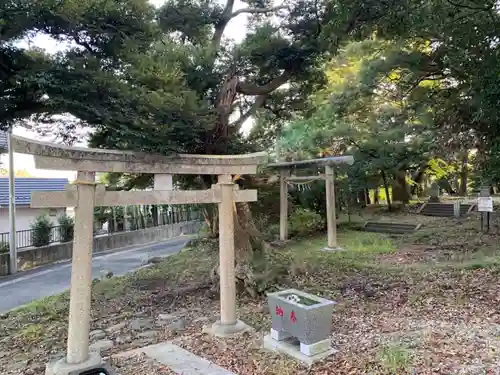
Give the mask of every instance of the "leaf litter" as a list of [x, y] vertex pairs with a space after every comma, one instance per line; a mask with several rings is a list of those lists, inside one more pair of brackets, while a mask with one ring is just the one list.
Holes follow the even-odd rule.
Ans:
[[[497, 256], [498, 230], [485, 236], [476, 230], [477, 222], [473, 219], [441, 219], [439, 230], [431, 229], [393, 241], [399, 250], [382, 253], [347, 255], [319, 255], [310, 259], [300, 254], [299, 272], [290, 273], [277, 288], [296, 287], [339, 302], [333, 317], [332, 344], [338, 352], [309, 369], [287, 357], [266, 351], [261, 348], [263, 336], [270, 330], [270, 319], [265, 300], [239, 299], [240, 318], [257, 329], [236, 339], [217, 339], [202, 333], [202, 327], [216, 320], [219, 307], [218, 296], [209, 289], [209, 272], [216, 260], [216, 253], [196, 249], [188, 250], [131, 276], [96, 282], [93, 289], [92, 331], [104, 331], [107, 339], [113, 341], [113, 347], [102, 350], [102, 356], [110, 358], [119, 375], [172, 374], [170, 369], [143, 356], [116, 359], [113, 354], [164, 341], [170, 341], [237, 374], [243, 375], [368, 374], [372, 375], [407, 374], [477, 375], [500, 372], [500, 308], [499, 271]], [[63, 357], [67, 333], [67, 294], [0, 316], [0, 373], [7, 375], [42, 375], [47, 360]], [[294, 243], [290, 256], [293, 264], [294, 254], [302, 246]], [[310, 252], [311, 239], [302, 250]], [[157, 323], [160, 315], [165, 318], [163, 323]], [[348, 231], [339, 236], [351, 236]], [[354, 236], [365, 235], [355, 231]]]

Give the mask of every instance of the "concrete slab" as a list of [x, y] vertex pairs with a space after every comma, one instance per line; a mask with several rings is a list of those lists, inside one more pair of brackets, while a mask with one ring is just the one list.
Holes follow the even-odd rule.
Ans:
[[207, 360], [185, 350], [174, 344], [167, 342], [132, 350], [115, 355], [114, 357], [128, 357], [137, 356], [143, 354], [167, 366], [171, 370], [178, 374], [187, 375], [237, 375], [226, 370]]
[[264, 348], [275, 352], [288, 355], [294, 358], [307, 365], [307, 366], [311, 366], [315, 363], [324, 359], [337, 352], [337, 350], [331, 348], [324, 352], [312, 356], [308, 356], [300, 352], [300, 342], [293, 340], [288, 340], [278, 341], [273, 339], [270, 334], [264, 337], [263, 344]]

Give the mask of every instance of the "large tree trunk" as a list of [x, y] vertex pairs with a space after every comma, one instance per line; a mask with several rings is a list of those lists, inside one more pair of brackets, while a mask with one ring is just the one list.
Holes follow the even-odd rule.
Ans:
[[414, 183], [411, 188], [411, 195], [419, 195], [419, 188], [423, 182], [423, 181], [425, 177], [425, 173], [428, 167], [428, 163], [426, 162], [421, 164], [415, 172], [412, 177], [412, 179]]
[[217, 238], [219, 230], [218, 219], [218, 213], [217, 206], [213, 204], [203, 205], [202, 212], [204, 220], [209, 232], [208, 234], [210, 238]]
[[460, 179], [459, 195], [462, 196], [466, 196], [467, 194], [468, 169], [468, 150], [467, 150], [463, 153], [461, 162]]
[[[235, 275], [239, 292], [245, 292], [253, 296], [265, 291], [273, 281], [276, 275], [269, 271], [269, 264], [268, 257], [271, 253], [255, 223], [248, 203], [234, 203], [234, 212], [235, 267]], [[213, 134], [207, 140], [205, 150], [209, 153], [226, 153], [237, 126], [229, 127], [229, 120], [236, 95], [236, 88], [238, 79], [233, 68], [228, 73], [218, 96], [216, 107], [217, 119]], [[214, 285], [218, 286], [219, 278], [219, 266], [214, 270], [217, 277], [213, 277]], [[263, 106], [266, 95], [260, 95], [256, 102]], [[216, 216], [212, 214], [212, 219]]]
[[384, 188], [385, 190], [388, 207], [389, 212], [393, 211], [392, 210], [391, 198], [390, 197], [389, 188], [386, 175], [384, 170], [381, 170], [381, 175], [383, 183]]
[[369, 202], [369, 198], [367, 195], [367, 191], [366, 189], [362, 189], [357, 191], [357, 201], [358, 201], [361, 208], [365, 208]]
[[406, 170], [400, 170], [396, 172], [395, 179], [393, 185], [393, 201], [397, 201], [401, 202], [405, 204], [409, 203], [410, 197], [408, 187], [406, 180]]
[[426, 197], [429, 189], [429, 180], [428, 176], [424, 175], [422, 182], [421, 189], [419, 197], [422, 198]]
[[[266, 271], [267, 265], [265, 262], [253, 262], [257, 253], [261, 256], [265, 256], [264, 253], [267, 249], [267, 246], [255, 224], [248, 203], [235, 203], [235, 244], [236, 274], [237, 282], [240, 290], [244, 291], [255, 297], [259, 291], [258, 285], [264, 275], [260, 274]], [[261, 265], [261, 269], [257, 269], [256, 264]]]
[[379, 187], [377, 186], [374, 191], [374, 204], [379, 204]]
[[[270, 268], [267, 259], [270, 254], [269, 247], [262, 237], [254, 222], [248, 203], [234, 203], [234, 231], [235, 253], [235, 274], [238, 293], [246, 293], [253, 297], [255, 297], [266, 290], [275, 280], [279, 275]], [[217, 266], [213, 273], [213, 278], [214, 286], [219, 287], [219, 267]]]

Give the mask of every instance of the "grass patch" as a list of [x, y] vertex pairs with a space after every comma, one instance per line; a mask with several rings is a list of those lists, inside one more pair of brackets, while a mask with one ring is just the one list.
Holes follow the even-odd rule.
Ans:
[[30, 324], [23, 328], [20, 333], [22, 339], [29, 343], [32, 342], [36, 341], [43, 337], [43, 336], [45, 332], [44, 326], [41, 324]]
[[190, 247], [185, 248], [177, 254], [167, 257], [166, 259], [152, 267], [141, 269], [129, 276], [131, 282], [144, 282], [158, 280], [158, 278], [170, 282], [187, 282], [193, 280], [197, 280], [202, 276], [207, 276], [217, 263], [218, 255], [218, 251], [214, 251], [213, 242], [197, 241]]
[[369, 254], [375, 254], [390, 253], [396, 251], [396, 247], [391, 239], [388, 235], [374, 233], [351, 231], [339, 233], [339, 245], [350, 252]]
[[115, 277], [108, 279], [100, 280], [96, 279], [93, 283], [92, 290], [93, 297], [99, 299], [108, 300], [116, 298], [125, 293], [126, 293], [126, 289], [130, 286], [130, 277], [126, 276], [121, 276], [119, 277]]
[[43, 321], [49, 321], [58, 320], [62, 316], [67, 316], [69, 304], [69, 292], [65, 292], [60, 294], [43, 298], [38, 300], [33, 301], [26, 305], [12, 311], [11, 314], [14, 314], [20, 317], [30, 318], [43, 317]]
[[[384, 234], [347, 230], [338, 232], [338, 242], [340, 247], [347, 251], [341, 252], [331, 252], [337, 254], [357, 253], [360, 254], [381, 254], [396, 251], [396, 247], [393, 241], [389, 236]], [[305, 248], [312, 250], [316, 249], [319, 250], [327, 246], [327, 240], [326, 236], [320, 236], [298, 241], [290, 245], [290, 250], [295, 251], [299, 250], [300, 251]]]
[[338, 241], [342, 251], [325, 251], [321, 250], [327, 245], [327, 239], [324, 235], [295, 242], [286, 247], [277, 251], [280, 257], [280, 265], [286, 264], [288, 274], [283, 277], [277, 289], [282, 289], [291, 287], [327, 298], [339, 299], [338, 291], [350, 283], [368, 283], [368, 280], [377, 280], [378, 284], [385, 283], [389, 276], [395, 276], [399, 278], [404, 272], [401, 268], [388, 269], [385, 264], [376, 261], [381, 254], [396, 252], [397, 246], [388, 235], [382, 234], [344, 230], [339, 232]]
[[304, 240], [292, 244], [286, 250], [291, 258], [291, 266], [293, 274], [299, 274], [313, 271], [318, 269], [327, 267], [333, 269], [346, 271], [354, 269], [371, 268], [374, 266], [374, 260], [378, 255], [386, 253], [391, 253], [396, 251], [396, 246], [389, 236], [383, 234], [353, 231], [348, 230], [339, 232], [338, 239], [339, 246], [344, 250], [340, 251], [320, 251], [327, 246], [327, 240], [325, 236], [316, 237]]
[[383, 346], [378, 354], [378, 359], [385, 370], [392, 374], [397, 375], [403, 373], [407, 373], [412, 362], [412, 358], [411, 351], [405, 347], [399, 344], [391, 344]]
[[470, 270], [485, 269], [489, 269], [499, 273], [500, 269], [500, 256], [481, 256], [465, 261], [461, 263], [450, 265], [454, 268], [459, 269]]

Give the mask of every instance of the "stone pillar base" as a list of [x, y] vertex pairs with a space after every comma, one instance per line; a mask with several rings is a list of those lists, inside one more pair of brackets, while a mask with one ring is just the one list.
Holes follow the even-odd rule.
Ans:
[[212, 335], [216, 337], [228, 338], [236, 336], [253, 330], [253, 328], [243, 322], [239, 320], [233, 325], [225, 325], [220, 323], [219, 321], [210, 326], [205, 327], [202, 332]]
[[340, 247], [336, 246], [338, 247], [331, 248], [333, 247], [326, 247], [322, 248], [323, 251], [327, 251], [331, 252], [338, 251], [343, 251], [344, 249]]
[[107, 365], [103, 362], [99, 354], [100, 353], [91, 352], [88, 359], [82, 363], [76, 364], [69, 364], [66, 362], [66, 358], [50, 363], [46, 365], [45, 375], [78, 375], [83, 374], [91, 370], [105, 370], [103, 371], [110, 375], [115, 375], [115, 372]]
[[300, 352], [305, 355], [309, 357], [315, 356], [328, 351], [331, 349], [331, 341], [330, 339], [326, 339], [315, 343], [309, 344], [300, 343]]
[[291, 335], [286, 332], [282, 331], [278, 331], [273, 329], [271, 329], [271, 338], [275, 340], [280, 341], [288, 339], [292, 337]]
[[[308, 346], [310, 356], [301, 351], [303, 345], [293, 340], [283, 340], [279, 341], [272, 338], [271, 335], [265, 335], [263, 342], [263, 348], [269, 350], [279, 353], [288, 355], [296, 359], [309, 366], [328, 357], [337, 351], [331, 347], [331, 341], [327, 339], [328, 343], [324, 343], [322, 347], [313, 348], [317, 343]], [[314, 349], [324, 350], [316, 354], [313, 354]], [[304, 348], [304, 352], [308, 349]]]

